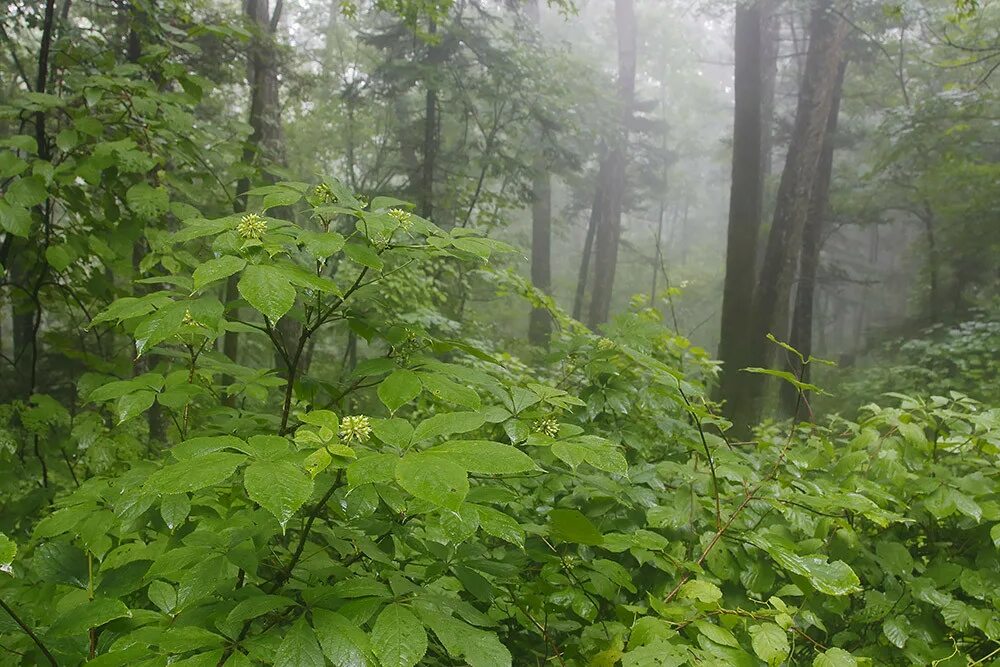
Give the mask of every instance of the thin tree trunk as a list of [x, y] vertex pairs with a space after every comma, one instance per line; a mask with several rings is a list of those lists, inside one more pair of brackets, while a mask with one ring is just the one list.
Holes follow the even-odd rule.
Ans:
[[[833, 166], [834, 144], [836, 136], [843, 84], [847, 63], [845, 59], [840, 64], [830, 109], [816, 181], [813, 187], [807, 220], [804, 228], [801, 254], [799, 262], [799, 276], [795, 291], [795, 298], [789, 343], [807, 359], [812, 353], [813, 323], [815, 288], [825, 220], [828, 213], [829, 197]], [[781, 407], [783, 414], [796, 418], [800, 402], [796, 388], [789, 383], [782, 383], [780, 389]], [[791, 354], [788, 370], [808, 383], [810, 375], [810, 365], [802, 363]]]
[[[795, 123], [779, 187], [775, 209], [760, 279], [753, 303], [753, 325], [750, 330], [751, 366], [769, 367], [773, 356], [773, 346], [766, 339], [768, 332], [785, 330], [792, 282], [802, 243], [802, 238], [823, 146], [848, 24], [835, 9], [834, 0], [818, 0], [813, 7], [807, 56], [799, 92]], [[765, 375], [749, 374], [748, 390], [740, 398], [740, 416], [756, 418]]]
[[[429, 219], [433, 213], [433, 201], [436, 160], [438, 151], [438, 93], [433, 70], [439, 63], [440, 55], [440, 47], [433, 43], [429, 46], [427, 60], [428, 74], [425, 78], [425, 107], [423, 153], [423, 159], [421, 171], [421, 181], [419, 195], [419, 209], [420, 215]], [[428, 27], [428, 32], [433, 38], [437, 32], [437, 25], [435, 21], [431, 20]]]
[[620, 123], [616, 130], [607, 156], [606, 183], [603, 200], [595, 236], [594, 279], [588, 323], [592, 329], [607, 321], [609, 316], [616, 270], [621, 230], [623, 202], [625, 193], [629, 124], [633, 113], [637, 56], [636, 22], [634, 10], [634, 0], [615, 0], [615, 13], [618, 41], [618, 100], [622, 107]]
[[[551, 288], [551, 191], [550, 174], [543, 158], [539, 156], [535, 161], [535, 172], [533, 184], [531, 268], [531, 277], [534, 286], [549, 295]], [[530, 317], [528, 334], [529, 342], [534, 345], [547, 346], [551, 331], [551, 315], [546, 308], [533, 308]]]
[[762, 216], [764, 147], [763, 96], [763, 63], [761, 5], [765, 0], [758, 0], [750, 4], [739, 3], [736, 8], [734, 38], [735, 67], [734, 78], [734, 120], [732, 173], [727, 240], [726, 271], [724, 281], [720, 339], [718, 357], [723, 363], [716, 397], [724, 402], [724, 413], [735, 425], [745, 423], [744, 400], [749, 380], [741, 370], [748, 365], [751, 350], [747, 335], [752, 317], [752, 303], [755, 280], [758, 239]]
[[582, 320], [582, 313], [590, 271], [590, 266], [596, 230], [600, 223], [600, 218], [603, 207], [604, 196], [603, 191], [604, 172], [607, 166], [602, 158], [595, 182], [594, 198], [585, 236], [577, 282], [572, 315], [575, 320]]

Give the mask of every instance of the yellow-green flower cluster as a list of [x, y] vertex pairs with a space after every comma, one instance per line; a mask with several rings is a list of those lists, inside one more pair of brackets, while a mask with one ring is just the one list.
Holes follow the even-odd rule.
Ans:
[[260, 239], [267, 230], [267, 221], [255, 213], [248, 213], [242, 217], [237, 226], [237, 233], [244, 239], [251, 240]]
[[366, 442], [370, 437], [372, 430], [370, 418], [361, 414], [356, 416], [346, 416], [341, 420], [340, 427], [340, 435], [343, 440], [350, 442]]
[[616, 344], [613, 340], [603, 337], [598, 340], [597, 345], [597, 349], [601, 351], [608, 351], [616, 349]]
[[402, 229], [408, 230], [412, 224], [412, 214], [409, 212], [399, 208], [393, 208], [388, 211], [388, 215], [397, 221]]
[[535, 432], [543, 434], [554, 438], [558, 436], [560, 427], [558, 421], [553, 418], [546, 418], [535, 423], [534, 428]]
[[325, 203], [330, 203], [335, 202], [336, 198], [330, 187], [327, 183], [322, 183], [314, 187], [314, 194]]

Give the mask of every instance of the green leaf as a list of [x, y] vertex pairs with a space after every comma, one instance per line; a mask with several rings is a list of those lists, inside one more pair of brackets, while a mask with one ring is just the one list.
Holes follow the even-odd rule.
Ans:
[[993, 543], [995, 547], [1000, 548], [1000, 523], [993, 525], [990, 531], [990, 536]]
[[48, 198], [48, 194], [44, 179], [37, 175], [32, 175], [15, 180], [6, 190], [3, 195], [6, 202], [12, 206], [27, 209], [41, 204]]
[[738, 641], [731, 631], [708, 621], [695, 621], [694, 625], [698, 630], [702, 634], [712, 641], [723, 646], [738, 648], [740, 646]]
[[780, 565], [790, 572], [806, 578], [815, 589], [823, 593], [836, 596], [849, 594], [860, 590], [860, 582], [855, 572], [845, 563], [841, 561], [828, 562], [827, 557], [820, 555], [801, 556], [759, 534], [751, 533], [747, 535], [747, 540], [765, 551]]
[[30, 211], [23, 207], [19, 206], [13, 206], [4, 200], [0, 200], [0, 227], [16, 236], [23, 237], [27, 237], [30, 231], [33, 220]]
[[335, 254], [345, 247], [345, 239], [343, 235], [336, 232], [316, 232], [306, 231], [299, 234], [298, 240], [306, 251], [315, 258], [320, 260], [328, 258]]
[[0, 533], [0, 571], [10, 573], [11, 571], [11, 565], [16, 555], [17, 551], [16, 545], [12, 540], [2, 533]]
[[153, 220], [169, 211], [169, 197], [165, 188], [161, 187], [155, 188], [144, 181], [134, 185], [127, 190], [125, 197], [127, 205], [136, 215], [146, 220]]
[[464, 663], [472, 667], [512, 667], [512, 657], [509, 651], [500, 641], [495, 633], [480, 629], [447, 615], [427, 610], [420, 610], [420, 616], [452, 657], [458, 659], [464, 659]]
[[54, 245], [48, 247], [45, 252], [46, 262], [57, 272], [62, 272], [72, 264], [74, 260], [66, 245]]
[[882, 629], [885, 636], [892, 644], [901, 649], [904, 648], [909, 638], [909, 624], [907, 620], [904, 616], [898, 615], [897, 616], [887, 619], [882, 623]]
[[296, 604], [295, 601], [289, 598], [277, 595], [257, 595], [241, 601], [230, 611], [226, 618], [226, 624], [239, 624], [266, 614], [285, 609]]
[[773, 623], [762, 623], [750, 626], [751, 643], [755, 653], [763, 660], [772, 666], [779, 665], [789, 656], [790, 648], [786, 633], [782, 628]]
[[535, 470], [536, 466], [531, 458], [515, 447], [491, 441], [471, 440], [449, 441], [426, 450], [426, 454], [440, 457], [450, 462], [456, 463], [469, 472], [488, 474], [513, 474]]
[[438, 414], [422, 421], [414, 430], [413, 441], [418, 442], [432, 438], [457, 433], [463, 433], [477, 429], [485, 423], [485, 418], [481, 413], [471, 412], [455, 412]]
[[831, 648], [815, 657], [813, 663], [813, 667], [857, 667], [857, 662], [853, 656], [848, 652], [840, 648]]
[[270, 208], [284, 206], [289, 206], [298, 202], [302, 197], [302, 193], [291, 188], [280, 184], [275, 184], [273, 190], [264, 195], [262, 206], [262, 210], [266, 210]]
[[437, 399], [450, 403], [475, 410], [479, 410], [481, 406], [481, 400], [477, 392], [470, 387], [464, 386], [450, 380], [437, 373], [421, 373], [420, 378], [425, 390], [429, 392]]
[[713, 583], [698, 579], [694, 579], [685, 583], [679, 591], [680, 597], [690, 599], [694, 599], [704, 603], [710, 604], [719, 601], [722, 597], [722, 591]]
[[87, 588], [88, 574], [87, 560], [83, 551], [73, 545], [61, 542], [43, 542], [36, 547], [33, 554], [32, 563], [33, 572], [41, 582], [70, 584], [79, 588]]
[[177, 592], [173, 586], [163, 581], [156, 580], [149, 584], [147, 591], [147, 596], [163, 613], [168, 614], [172, 613], [177, 607]]
[[372, 648], [382, 667], [414, 667], [425, 655], [427, 648], [427, 635], [422, 624], [408, 609], [398, 604], [391, 604], [381, 611], [374, 624], [371, 633]]
[[246, 259], [230, 255], [224, 255], [204, 262], [193, 271], [193, 281], [194, 289], [198, 290], [214, 281], [226, 278], [242, 270], [246, 265]]
[[244, 484], [250, 498], [261, 505], [276, 517], [283, 530], [287, 523], [301, 506], [311, 497], [313, 489], [313, 480], [302, 468], [288, 461], [259, 461], [248, 466], [244, 474]]
[[151, 474], [144, 485], [151, 491], [166, 494], [190, 492], [218, 484], [228, 479], [235, 471], [238, 466], [246, 460], [245, 455], [239, 454], [216, 452], [167, 466]]
[[326, 667], [326, 662], [312, 629], [308, 624], [304, 616], [300, 616], [293, 626], [286, 633], [274, 657], [273, 667]]
[[190, 512], [191, 506], [190, 500], [186, 494], [172, 494], [164, 497], [161, 503], [161, 516], [169, 529], [171, 530], [184, 523]]
[[116, 599], [95, 599], [84, 603], [78, 607], [72, 608], [62, 613], [50, 626], [47, 634], [54, 637], [59, 637], [85, 633], [90, 628], [97, 628], [115, 619], [131, 617], [131, 613], [127, 606], [121, 601]]
[[378, 385], [377, 394], [382, 403], [393, 413], [403, 405], [414, 399], [420, 394], [422, 387], [418, 376], [412, 371], [405, 369], [397, 369]]
[[525, 532], [514, 518], [491, 507], [483, 506], [476, 506], [479, 518], [480, 528], [489, 535], [524, 548]]
[[156, 394], [152, 391], [144, 390], [140, 390], [123, 396], [117, 400], [115, 412], [118, 424], [120, 424], [144, 412], [150, 408], [155, 401]]
[[627, 462], [624, 456], [615, 445], [608, 441], [598, 437], [583, 437], [570, 441], [559, 441], [553, 444], [551, 448], [553, 454], [574, 468], [585, 462], [600, 470], [616, 474], [627, 474], [628, 470]]
[[598, 545], [603, 543], [604, 538], [602, 534], [585, 515], [574, 509], [553, 509], [549, 515], [549, 533], [554, 538], [566, 542], [589, 545]]
[[296, 291], [283, 272], [274, 267], [265, 265], [249, 265], [243, 271], [238, 284], [238, 290], [241, 296], [254, 308], [265, 316], [272, 322], [276, 322], [291, 309], [295, 301]]
[[370, 246], [357, 243], [348, 243], [343, 248], [346, 255], [354, 262], [377, 271], [381, 271], [384, 266], [384, 262]]
[[469, 484], [464, 468], [441, 457], [419, 453], [411, 453], [398, 460], [395, 467], [395, 479], [402, 488], [416, 497], [457, 512], [469, 490]]
[[320, 609], [312, 610], [314, 629], [325, 656], [333, 663], [334, 667], [372, 667], [375, 663], [368, 636], [352, 622], [340, 614]]

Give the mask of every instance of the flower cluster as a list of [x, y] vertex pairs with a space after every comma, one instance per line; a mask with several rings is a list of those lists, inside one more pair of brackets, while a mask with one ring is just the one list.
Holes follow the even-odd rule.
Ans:
[[388, 248], [390, 241], [389, 237], [383, 233], [379, 232], [376, 233], [370, 238], [371, 242], [377, 250], [382, 251]]
[[598, 340], [597, 345], [597, 349], [601, 351], [608, 351], [616, 349], [616, 344], [613, 340], [603, 337]]
[[372, 430], [371, 422], [368, 416], [361, 415], [356, 416], [346, 416], [341, 420], [340, 427], [340, 434], [341, 438], [349, 442], [366, 442], [370, 437]]
[[402, 229], [408, 230], [412, 224], [412, 214], [409, 212], [399, 208], [393, 208], [388, 210], [388, 215], [397, 221]]
[[267, 221], [255, 213], [248, 213], [242, 217], [237, 227], [237, 233], [244, 239], [251, 240], [260, 239], [267, 229]]
[[554, 438], [558, 436], [560, 427], [558, 421], [553, 418], [547, 418], [534, 423], [534, 429], [536, 433], [540, 433]]
[[186, 309], [181, 323], [185, 326], [200, 326], [198, 322], [194, 318], [190, 310], [191, 309]]
[[330, 187], [327, 183], [322, 183], [314, 187], [314, 194], [325, 203], [331, 203], [335, 201], [336, 197]]

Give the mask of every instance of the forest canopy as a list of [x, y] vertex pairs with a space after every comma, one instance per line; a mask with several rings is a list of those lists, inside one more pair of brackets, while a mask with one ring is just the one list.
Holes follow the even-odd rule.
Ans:
[[346, 0], [11, 0], [0, 20], [0, 666], [471, 667], [891, 666], [1000, 667], [1000, 36], [999, 6], [973, 0]]

